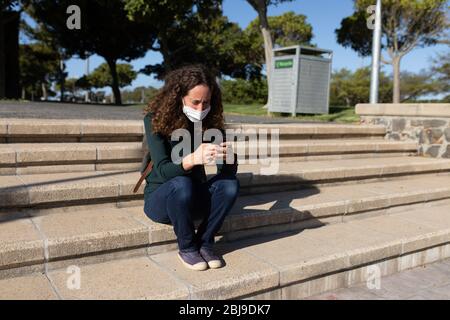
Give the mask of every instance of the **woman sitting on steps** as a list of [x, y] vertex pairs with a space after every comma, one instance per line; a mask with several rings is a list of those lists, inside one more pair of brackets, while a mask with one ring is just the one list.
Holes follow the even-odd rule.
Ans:
[[[226, 142], [216, 143], [203, 142], [205, 129], [218, 129], [222, 135], [221, 139], [225, 140], [223, 109], [220, 89], [214, 78], [203, 65], [193, 65], [174, 70], [167, 75], [164, 85], [144, 110], [146, 114], [144, 120], [147, 141], [153, 168], [145, 179], [147, 183], [144, 190], [144, 212], [152, 221], [173, 225], [179, 248], [178, 256], [185, 267], [194, 270], [204, 270], [208, 268], [218, 268], [222, 266], [222, 260], [213, 251], [214, 238], [238, 196], [240, 185], [236, 177], [237, 167], [237, 157]], [[204, 165], [215, 161], [219, 172], [207, 181]], [[191, 138], [174, 141], [174, 132], [178, 129], [185, 129]], [[195, 233], [194, 221], [196, 218], [203, 219]], [[184, 143], [181, 155], [172, 149], [179, 150], [179, 143]], [[173, 154], [178, 154], [180, 161], [174, 161]], [[193, 138], [199, 134], [201, 139]], [[227, 161], [231, 157], [232, 161]]]

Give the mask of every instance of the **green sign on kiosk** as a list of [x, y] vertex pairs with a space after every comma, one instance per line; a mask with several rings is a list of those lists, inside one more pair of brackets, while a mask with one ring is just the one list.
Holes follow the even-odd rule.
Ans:
[[286, 59], [284, 60], [279, 60], [275, 61], [275, 67], [276, 69], [287, 68], [292, 68], [293, 66], [293, 59]]

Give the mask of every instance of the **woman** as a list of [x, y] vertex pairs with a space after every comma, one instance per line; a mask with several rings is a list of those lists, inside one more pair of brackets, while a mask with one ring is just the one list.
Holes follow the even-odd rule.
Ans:
[[[152, 221], [173, 225], [179, 247], [178, 256], [185, 267], [194, 270], [204, 270], [208, 268], [219, 268], [223, 265], [220, 257], [213, 252], [214, 237], [221, 227], [226, 216], [231, 209], [238, 195], [240, 184], [236, 178], [237, 158], [226, 141], [218, 144], [204, 141], [203, 134], [205, 130], [214, 128], [221, 131], [223, 141], [225, 141], [223, 111], [221, 92], [214, 78], [203, 65], [192, 65], [170, 72], [165, 79], [165, 84], [146, 108], [144, 120], [146, 136], [153, 167], [146, 179], [144, 212]], [[176, 129], [186, 129], [192, 138], [187, 152], [182, 152], [179, 163], [172, 158], [172, 150], [181, 140], [172, 141], [172, 135]], [[218, 173], [207, 182], [204, 165], [211, 162], [217, 162]], [[195, 146], [194, 129], [200, 129], [201, 139]], [[197, 217], [203, 219], [195, 233], [194, 221]], [[226, 161], [231, 152], [233, 161]]]

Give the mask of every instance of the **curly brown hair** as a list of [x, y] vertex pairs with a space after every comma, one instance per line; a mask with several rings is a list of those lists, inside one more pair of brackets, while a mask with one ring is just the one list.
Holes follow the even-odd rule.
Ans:
[[188, 129], [189, 121], [182, 111], [183, 106], [182, 101], [182, 97], [186, 96], [190, 90], [199, 85], [206, 85], [211, 92], [211, 102], [210, 100], [211, 109], [207, 115], [202, 121], [203, 131], [212, 128], [216, 128], [220, 130], [224, 130], [224, 124], [222, 98], [221, 91], [214, 77], [204, 65], [198, 64], [181, 67], [168, 73], [164, 80], [165, 84], [148, 104], [144, 111], [146, 115], [149, 111], [152, 115], [152, 127], [154, 133], [158, 133], [169, 138], [173, 131], [180, 128]]

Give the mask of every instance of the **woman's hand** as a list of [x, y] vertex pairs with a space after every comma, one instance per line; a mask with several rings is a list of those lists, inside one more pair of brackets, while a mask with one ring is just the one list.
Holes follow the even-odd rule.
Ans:
[[222, 142], [218, 147], [218, 152], [216, 158], [217, 159], [221, 159], [225, 162], [228, 154], [233, 154], [231, 142]]
[[202, 143], [195, 151], [184, 158], [182, 162], [184, 170], [190, 170], [193, 166], [198, 165], [208, 164], [218, 159], [226, 159], [227, 154], [232, 153], [231, 148], [231, 144], [227, 142], [223, 142], [218, 145], [210, 143]]
[[197, 149], [194, 153], [195, 163], [196, 164], [202, 165], [203, 164], [207, 164], [215, 160], [220, 151], [220, 147], [218, 145], [210, 143], [202, 143]]
[[219, 146], [211, 143], [202, 143], [195, 151], [184, 158], [182, 162], [183, 164], [183, 168], [186, 170], [192, 169], [193, 166], [206, 164], [212, 162], [216, 157], [218, 153]]

